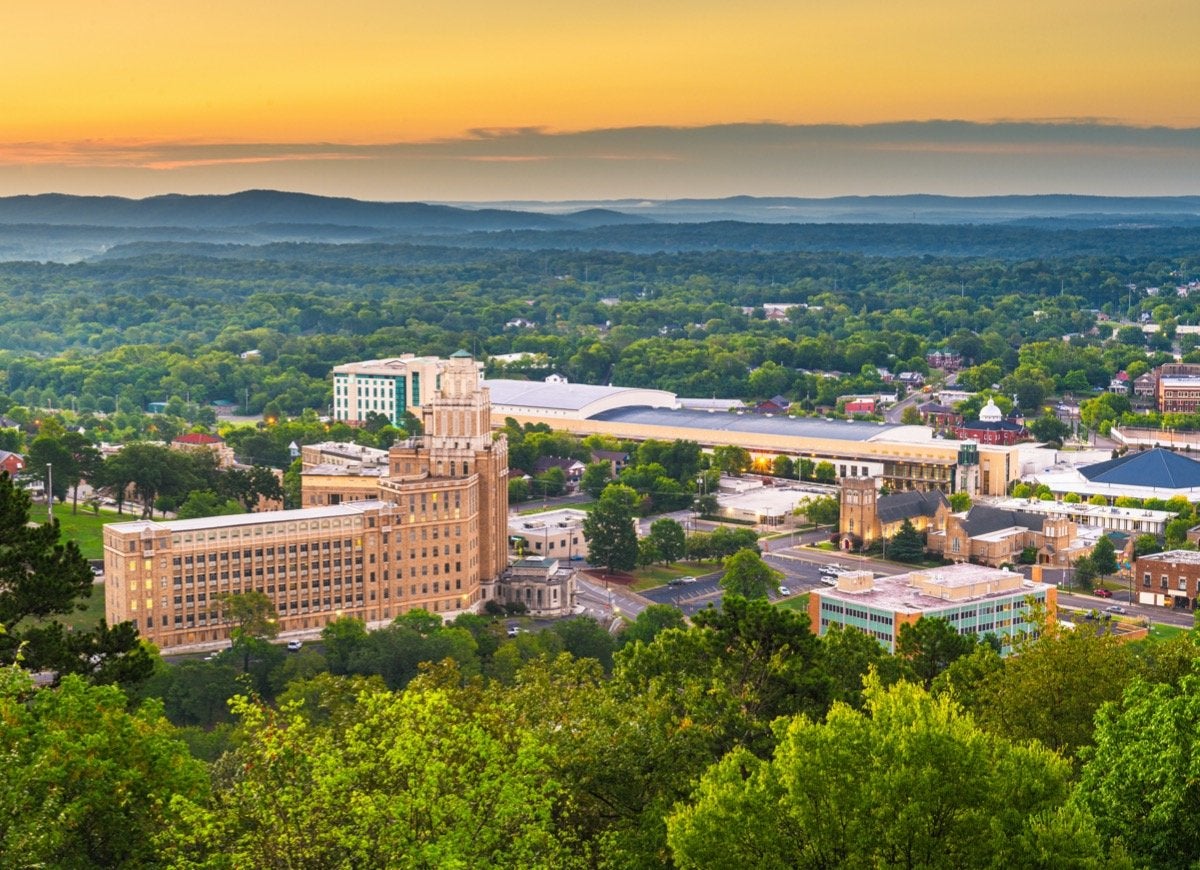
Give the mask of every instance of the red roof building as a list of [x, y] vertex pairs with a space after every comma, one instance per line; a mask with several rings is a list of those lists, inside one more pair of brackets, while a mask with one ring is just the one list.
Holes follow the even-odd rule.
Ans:
[[210, 450], [216, 457], [218, 466], [226, 469], [235, 463], [234, 451], [220, 437], [205, 433], [187, 433], [174, 438], [170, 445], [172, 449], [186, 451]]
[[0, 470], [8, 473], [10, 477], [14, 477], [24, 469], [25, 465], [23, 457], [21, 455], [8, 451], [0, 450]]
[[210, 446], [224, 443], [220, 437], [205, 433], [188, 433], [174, 438], [173, 443], [182, 445], [195, 446]]

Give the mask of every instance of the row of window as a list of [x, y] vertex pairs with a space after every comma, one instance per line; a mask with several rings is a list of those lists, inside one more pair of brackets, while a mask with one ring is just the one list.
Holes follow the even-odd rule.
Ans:
[[[1180, 575], [1177, 579], [1177, 590], [1182, 591], [1187, 591], [1187, 578]], [[1163, 573], [1160, 577], [1160, 588], [1167, 591], [1170, 587], [1169, 582], [1169, 575]], [[1152, 583], [1152, 576], [1150, 572], [1143, 573], [1143, 586], [1149, 588]]]

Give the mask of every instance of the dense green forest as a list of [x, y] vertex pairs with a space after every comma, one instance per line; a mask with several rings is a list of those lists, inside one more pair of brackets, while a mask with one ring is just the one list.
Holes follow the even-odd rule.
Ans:
[[[539, 362], [492, 373], [536, 377], [554, 369], [577, 381], [659, 387], [690, 395], [762, 398], [775, 394], [827, 404], [830, 392], [878, 387], [876, 368], [923, 370], [928, 349], [956, 349], [977, 365], [993, 363], [1002, 378], [1018, 369], [1022, 346], [1072, 337], [1072, 346], [1093, 355], [1083, 369], [1086, 386], [1102, 387], [1119, 368], [1148, 350], [1169, 351], [1175, 324], [1197, 322], [1196, 300], [1173, 291], [1197, 272], [1195, 253], [1174, 250], [1176, 230], [1104, 231], [1107, 254], [1074, 244], [1075, 232], [1023, 229], [1012, 254], [974, 255], [956, 234], [982, 239], [1017, 231], [998, 228], [932, 227], [949, 253], [903, 256], [815, 250], [737, 250], [737, 235], [752, 228], [700, 226], [674, 229], [695, 243], [708, 237], [719, 250], [630, 253], [600, 250], [500, 251], [503, 234], [487, 236], [488, 249], [406, 244], [337, 245], [311, 244], [114, 251], [103, 259], [73, 264], [0, 263], [0, 390], [12, 405], [126, 412], [175, 397], [189, 404], [224, 400], [257, 414], [272, 400], [284, 414], [329, 407], [329, 368], [341, 362], [407, 352], [443, 354], [458, 346], [486, 355], [524, 351], [545, 356]], [[1144, 313], [1163, 327], [1160, 333], [1090, 334], [1099, 317], [1138, 317]], [[829, 230], [832, 244], [847, 247], [905, 228], [840, 226]], [[766, 319], [762, 304], [801, 303], [784, 322]], [[827, 385], [813, 371], [841, 371], [846, 381]], [[1069, 252], [1014, 256], [1038, 245]], [[1066, 375], [1034, 366], [1061, 386]], [[760, 237], [797, 228], [758, 227]]]
[[[0, 854], [6, 866], [231, 868], [384, 866], [601, 868], [902, 866], [907, 867], [1192, 867], [1200, 856], [1190, 832], [1200, 808], [1193, 785], [1200, 720], [1200, 651], [1191, 631], [1155, 644], [1126, 644], [1088, 623], [1066, 630], [1037, 612], [1009, 659], [937, 619], [902, 627], [894, 656], [864, 633], [836, 630], [818, 639], [802, 612], [731, 595], [687, 624], [673, 607], [649, 606], [616, 637], [586, 617], [511, 636], [502, 620], [468, 613], [449, 623], [417, 610], [372, 633], [352, 617], [327, 625], [319, 645], [290, 653], [272, 643], [271, 602], [256, 592], [229, 609], [233, 646], [213, 658], [165, 664], [151, 647], [99, 642], [72, 649], [78, 667], [64, 669], [57, 685], [37, 688], [19, 664], [0, 666], [0, 745], [7, 763], [0, 794]], [[29, 539], [21, 553], [53, 552], [72, 577], [89, 574], [76, 549], [54, 548], [55, 527], [27, 525], [29, 500], [5, 484], [2, 516]], [[8, 571], [17, 555], [0, 550], [0, 570]]]

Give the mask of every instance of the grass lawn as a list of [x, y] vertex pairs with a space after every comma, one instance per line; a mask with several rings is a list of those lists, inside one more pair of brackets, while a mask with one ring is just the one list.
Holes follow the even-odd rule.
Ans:
[[636, 579], [631, 588], [636, 591], [652, 588], [663, 585], [672, 579], [687, 575], [696, 576], [713, 572], [720, 569], [722, 563], [715, 561], [704, 562], [682, 562], [669, 566], [653, 565], [646, 568], [638, 569], [633, 573]]
[[809, 593], [800, 593], [779, 601], [776, 605], [777, 607], [807, 612]]
[[1149, 631], [1146, 641], [1153, 643], [1165, 641], [1173, 638], [1184, 632], [1190, 630], [1182, 627], [1164, 624], [1153, 624]]
[[[62, 540], [75, 540], [86, 559], [103, 559], [102, 527], [107, 523], [135, 520], [137, 515], [128, 513], [118, 514], [114, 511], [102, 510], [98, 515], [81, 507], [79, 514], [72, 514], [69, 504], [54, 504], [54, 515], [59, 521]], [[80, 600], [85, 609], [58, 616], [57, 620], [69, 628], [90, 629], [104, 616], [104, 592], [102, 584], [93, 584], [91, 596]], [[30, 517], [35, 521], [45, 521], [45, 505], [34, 505]]]
[[58, 616], [56, 620], [68, 628], [76, 628], [86, 630], [94, 628], [98, 620], [104, 617], [104, 589], [102, 584], [93, 584], [91, 597], [84, 599], [80, 599], [81, 603], [85, 605], [85, 609]]
[[[98, 560], [103, 558], [102, 526], [108, 523], [131, 521], [137, 519], [137, 515], [129, 513], [119, 514], [114, 511], [101, 510], [98, 515], [81, 506], [78, 514], [72, 514], [70, 504], [54, 504], [54, 515], [60, 522], [61, 537], [65, 540], [73, 540], [77, 542], [85, 558]], [[45, 519], [44, 507], [34, 506], [31, 518], [35, 521], [41, 521]]]

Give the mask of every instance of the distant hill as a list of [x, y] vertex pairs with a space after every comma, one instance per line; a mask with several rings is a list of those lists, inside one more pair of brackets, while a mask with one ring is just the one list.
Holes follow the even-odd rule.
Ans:
[[[481, 203], [376, 202], [253, 189], [229, 195], [171, 195], [137, 199], [51, 194], [0, 198], [0, 260], [76, 261], [140, 243], [260, 246], [280, 243], [357, 244], [419, 244], [423, 240], [453, 246], [513, 248], [572, 247], [636, 251], [695, 249], [833, 249], [837, 247], [887, 254], [954, 253], [1011, 256], [1028, 245], [1029, 235], [1016, 232], [1005, 242], [968, 235], [956, 242], [945, 234], [972, 226], [1034, 230], [1126, 231], [1140, 229], [1200, 228], [1200, 197], [997, 196], [993, 197], [951, 197], [930, 195], [846, 197], [823, 199], [742, 196], [718, 199]], [[850, 225], [878, 225], [883, 232], [861, 245], [846, 236]], [[1084, 239], [1084, 248], [1109, 242], [1103, 233]]]
[[464, 208], [415, 202], [385, 203], [272, 191], [256, 190], [227, 195], [195, 196], [173, 195], [136, 199], [49, 194], [0, 198], [0, 260], [43, 260], [74, 261], [101, 254], [116, 246], [144, 242], [198, 242], [261, 245], [282, 242], [320, 242], [361, 243], [432, 234], [491, 233], [501, 231], [575, 231], [654, 222], [653, 218], [593, 207], [555, 214], [481, 207]]
[[722, 199], [574, 201], [568, 202], [517, 201], [492, 203], [493, 207], [545, 213], [568, 212], [588, 208], [600, 208], [647, 217], [663, 223], [689, 223], [723, 221], [742, 221], [756, 223], [899, 223], [932, 224], [995, 223], [1057, 220], [1088, 226], [1118, 225], [1134, 219], [1160, 225], [1194, 225], [1200, 222], [1200, 197], [1117, 197], [1066, 195], [1022, 195], [967, 197], [915, 194], [892, 196], [853, 196], [822, 198], [736, 196]]
[[463, 208], [414, 202], [374, 202], [265, 190], [254, 190], [226, 195], [168, 195], [137, 199], [49, 194], [0, 198], [0, 225], [25, 224], [192, 228], [245, 227], [260, 225], [316, 225], [349, 226], [389, 230], [464, 231], [507, 229], [556, 229], [594, 227], [606, 223], [623, 224], [654, 219], [638, 217], [600, 208], [584, 208], [576, 214], [546, 214], [490, 208]]

